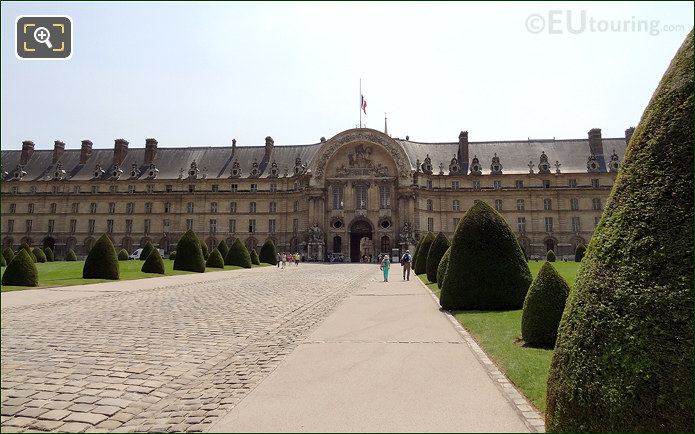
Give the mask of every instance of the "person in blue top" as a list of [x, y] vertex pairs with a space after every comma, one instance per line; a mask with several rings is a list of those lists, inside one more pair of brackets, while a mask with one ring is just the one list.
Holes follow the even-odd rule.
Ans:
[[409, 281], [411, 266], [412, 261], [413, 260], [408, 249], [404, 254], [401, 259], [401, 264], [403, 268], [403, 280], [407, 280]]
[[384, 276], [384, 282], [388, 282], [388, 276], [390, 265], [389, 259], [387, 255], [385, 255], [381, 263], [380, 268], [383, 272]]

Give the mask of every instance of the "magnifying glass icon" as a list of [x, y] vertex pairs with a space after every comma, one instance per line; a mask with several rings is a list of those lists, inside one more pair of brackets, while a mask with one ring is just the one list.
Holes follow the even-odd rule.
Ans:
[[50, 34], [49, 30], [44, 27], [39, 27], [37, 28], [36, 28], [33, 34], [35, 40], [39, 43], [41, 43], [46, 44], [49, 49], [53, 47], [50, 41]]

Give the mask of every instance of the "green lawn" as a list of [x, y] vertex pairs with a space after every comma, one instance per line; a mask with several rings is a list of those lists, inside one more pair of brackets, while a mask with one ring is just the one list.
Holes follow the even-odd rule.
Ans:
[[[111, 280], [103, 279], [85, 279], [81, 278], [84, 261], [62, 262], [49, 262], [36, 264], [39, 275], [39, 287], [53, 287], [105, 282], [109, 282]], [[136, 260], [131, 260], [127, 261], [119, 261], [120, 267], [120, 274], [121, 280], [130, 280], [155, 277], [162, 277], [162, 275], [151, 273], [144, 273], [140, 271], [144, 261]], [[185, 271], [173, 270], [173, 261], [168, 259], [164, 259], [165, 271], [167, 276], [173, 275], [190, 274], [190, 272]], [[2, 292], [28, 289], [31, 287], [13, 286], [2, 286]], [[242, 268], [235, 266], [225, 266], [225, 270], [232, 270]], [[222, 271], [222, 269], [210, 268], [205, 272]], [[254, 265], [252, 267], [268, 266], [266, 264]], [[6, 267], [2, 267], [3, 274]]]
[[[484, 312], [476, 311], [454, 312], [454, 316], [469, 332], [506, 375], [533, 403], [541, 412], [545, 412], [546, 386], [548, 373], [552, 355], [552, 350], [523, 347], [518, 344], [520, 336], [521, 310]], [[579, 264], [574, 262], [554, 262], [554, 266], [567, 281], [570, 286], [574, 283]], [[438, 297], [440, 293], [436, 283], [430, 283], [427, 279], [426, 274], [421, 274], [420, 278]], [[544, 261], [530, 261], [529, 266], [534, 277], [535, 277]]]

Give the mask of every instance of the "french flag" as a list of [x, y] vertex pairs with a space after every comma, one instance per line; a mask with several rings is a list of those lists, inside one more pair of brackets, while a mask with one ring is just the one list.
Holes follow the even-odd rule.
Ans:
[[366, 109], [367, 105], [366, 100], [362, 94], [361, 96], [361, 107], [362, 111], [366, 114]]

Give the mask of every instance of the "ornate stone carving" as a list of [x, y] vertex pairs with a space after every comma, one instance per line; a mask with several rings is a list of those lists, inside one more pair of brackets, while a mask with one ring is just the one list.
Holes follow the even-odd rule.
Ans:
[[256, 158], [254, 158], [254, 160], [252, 163], [252, 167], [250, 175], [250, 177], [258, 178], [260, 175], [259, 163], [258, 163]]
[[230, 173], [230, 178], [237, 178], [241, 177], [242, 171], [240, 164], [237, 159], [235, 159], [232, 165], [232, 167]]
[[111, 178], [114, 179], [119, 179], [122, 174], [123, 174], [123, 170], [121, 169], [119, 164], [114, 164], [113, 170], [112, 170], [111, 174]]
[[273, 178], [277, 178], [279, 175], [279, 171], [277, 163], [274, 160], [271, 164], [271, 166], [269, 172], [268, 177]]
[[431, 175], [432, 173], [432, 166], [431, 159], [428, 153], [421, 167], [422, 171], [426, 174]]
[[308, 242], [312, 243], [322, 242], [323, 240], [323, 233], [319, 226], [317, 222], [314, 222], [313, 226], [309, 227], [307, 230], [307, 234]]
[[556, 174], [560, 174], [561, 172], [560, 168], [561, 166], [561, 162], [560, 164], [558, 160], [556, 160], [555, 165], [554, 163], [556, 170]]
[[20, 180], [28, 173], [24, 170], [24, 166], [20, 164], [18, 164], [15, 169], [14, 173], [13, 174], [13, 178], [16, 180]]
[[500, 162], [500, 158], [496, 155], [496, 152], [492, 158], [492, 162], [490, 167], [491, 173], [492, 174], [496, 175], [498, 174], [502, 174], [502, 169], [503, 167]]
[[613, 150], [613, 154], [611, 155], [609, 164], [608, 164], [610, 173], [611, 172], [617, 172], [619, 169], [620, 165], [619, 158], [615, 151], [616, 150]]
[[599, 172], [600, 170], [600, 166], [598, 161], [597, 160], [595, 155], [590, 155], [587, 162], [587, 171], [591, 173]]
[[132, 163], [131, 165], [130, 178], [133, 179], [134, 179], [138, 178], [139, 174], [139, 171], [137, 163]]
[[193, 161], [190, 166], [188, 173], [188, 177], [194, 179], [196, 179], [199, 172], [199, 170], [195, 161]]
[[95, 167], [93, 174], [93, 178], [101, 178], [105, 172], [101, 167], [101, 164], [98, 162]]
[[56, 180], [61, 180], [65, 178], [66, 172], [62, 167], [62, 163], [58, 162], [55, 167], [53, 174], [53, 179]]
[[148, 168], [147, 177], [151, 179], [152, 179], [156, 178], [159, 171], [154, 163], [150, 163]]
[[456, 155], [454, 155], [450, 162], [449, 169], [449, 174], [456, 174], [460, 172], [461, 168], [458, 162]]
[[409, 243], [414, 244], [414, 240], [412, 228], [409, 222], [405, 221], [399, 233], [399, 242], [402, 244], [407, 244]]
[[544, 151], [542, 151], [538, 167], [538, 173], [541, 174], [549, 174], [550, 172], [550, 165], [548, 161], [548, 158]]
[[475, 175], [482, 175], [482, 166], [479, 161], [479, 160], [475, 154], [474, 157], [471, 162], [470, 169], [470, 174]]

